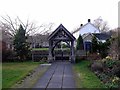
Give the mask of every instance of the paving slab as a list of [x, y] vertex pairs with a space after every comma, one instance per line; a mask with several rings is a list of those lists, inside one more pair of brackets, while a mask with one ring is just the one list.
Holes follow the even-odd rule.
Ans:
[[75, 82], [73, 76], [72, 68], [72, 64], [69, 62], [54, 62], [42, 77], [38, 80], [33, 88], [42, 88], [50, 90], [48, 89], [52, 88], [56, 88], [60, 89], [65, 88], [75, 88]]

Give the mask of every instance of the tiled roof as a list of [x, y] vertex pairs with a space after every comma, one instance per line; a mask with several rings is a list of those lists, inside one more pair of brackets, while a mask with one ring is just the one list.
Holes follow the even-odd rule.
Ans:
[[110, 38], [112, 36], [106, 33], [91, 33], [94, 35], [100, 40], [106, 40]]

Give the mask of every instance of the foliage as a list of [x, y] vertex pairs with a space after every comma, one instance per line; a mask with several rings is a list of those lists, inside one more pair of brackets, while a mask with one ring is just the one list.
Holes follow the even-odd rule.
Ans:
[[[120, 61], [118, 60], [112, 60], [114, 59], [109, 56], [107, 56], [107, 57], [101, 60], [96, 61], [96, 62], [104, 64], [102, 65], [103, 71], [102, 72], [98, 72], [99, 70], [96, 72], [95, 73], [105, 85], [107, 88], [116, 88], [120, 87], [120, 79], [119, 81], [120, 75]], [[97, 67], [99, 67], [99, 63], [98, 66], [96, 63]], [[94, 64], [90, 65], [93, 66], [93, 65]]]
[[92, 53], [96, 53], [97, 52], [99, 47], [98, 46], [98, 41], [96, 37], [94, 36], [93, 35], [92, 42]]
[[74, 65], [74, 71], [76, 75], [78, 75], [76, 78], [77, 87], [80, 88], [104, 88], [105, 87], [101, 82], [96, 76], [93, 72], [91, 72], [88, 66], [90, 65], [90, 61], [82, 60], [84, 61], [82, 61], [79, 63]]
[[118, 35], [117, 37], [115, 36], [116, 37], [112, 37], [109, 51], [109, 55], [113, 57], [112, 58], [116, 59], [117, 61], [119, 58], [119, 53], [120, 49], [118, 48], [120, 48], [119, 43], [118, 37], [119, 39]]
[[103, 70], [103, 63], [96, 61], [95, 60], [91, 66], [91, 70], [95, 72], [102, 72]]
[[22, 61], [26, 59], [29, 54], [30, 50], [29, 49], [29, 45], [26, 41], [27, 37], [26, 39], [25, 32], [26, 32], [22, 26], [21, 24], [19, 28], [19, 29], [16, 35], [15, 34], [14, 44], [14, 48], [16, 52], [19, 59], [22, 60]]
[[118, 54], [118, 58], [120, 61], [120, 28], [118, 28], [118, 51], [119, 49]]
[[77, 44], [76, 49], [79, 50], [83, 50], [84, 49], [83, 40], [81, 35], [80, 34], [77, 40]]
[[13, 51], [11, 50], [3, 50], [2, 53], [2, 62], [6, 62], [9, 61], [10, 57], [13, 56]]
[[68, 48], [69, 46], [68, 45], [63, 43], [62, 46], [62, 48]]
[[29, 72], [37, 67], [40, 63], [36, 62], [21, 62], [17, 63], [19, 62], [16, 62], [12, 63], [3, 63], [2, 66], [2, 74], [3, 78], [2, 76], [2, 82], [3, 88], [9, 88], [17, 82], [26, 76]]
[[101, 56], [101, 58], [105, 58], [108, 54], [108, 50], [110, 45], [110, 39], [107, 39], [106, 42], [102, 42], [98, 41], [96, 37], [94, 36], [93, 35], [92, 42], [92, 53], [99, 53]]
[[81, 60], [85, 60], [86, 56], [76, 56], [75, 59], [76, 64], [77, 63], [81, 62]]
[[99, 51], [99, 52], [102, 58], [104, 58], [108, 55], [108, 51], [110, 44], [110, 39], [107, 39], [106, 42], [102, 43], [103, 42], [99, 42], [98, 46], [99, 48], [98, 47]]

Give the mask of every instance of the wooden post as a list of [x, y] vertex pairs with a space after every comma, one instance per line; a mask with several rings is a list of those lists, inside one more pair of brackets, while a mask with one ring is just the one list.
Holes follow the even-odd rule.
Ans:
[[72, 55], [71, 57], [72, 61], [71, 59], [72, 63], [75, 63], [75, 59], [74, 48], [74, 41], [72, 41], [71, 43]]
[[49, 52], [48, 61], [49, 63], [52, 62], [52, 58], [53, 60], [52, 55], [52, 44], [50, 40], [49, 42]]
[[34, 63], [34, 55], [32, 50], [32, 60]]

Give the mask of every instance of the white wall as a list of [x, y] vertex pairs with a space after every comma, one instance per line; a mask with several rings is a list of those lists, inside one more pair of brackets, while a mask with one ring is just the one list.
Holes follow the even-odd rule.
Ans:
[[87, 23], [86, 25], [81, 28], [79, 34], [83, 35], [85, 33], [99, 33], [99, 30], [92, 25], [91, 23]]

